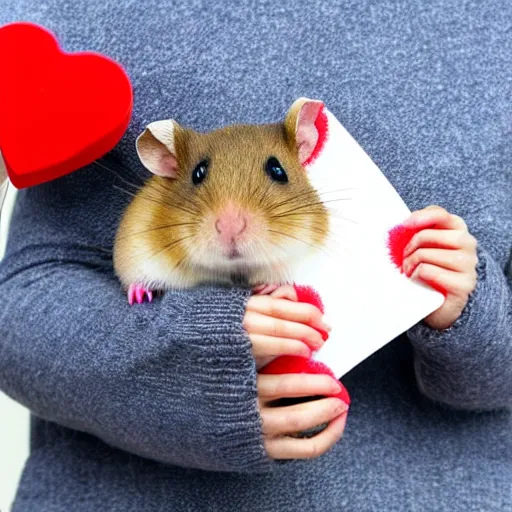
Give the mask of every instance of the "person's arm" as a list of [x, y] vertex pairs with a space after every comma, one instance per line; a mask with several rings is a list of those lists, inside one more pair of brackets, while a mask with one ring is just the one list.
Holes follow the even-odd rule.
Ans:
[[245, 300], [244, 292], [207, 288], [187, 293], [169, 293], [152, 304], [130, 308], [114, 280], [76, 262], [43, 262], [24, 258], [25, 270], [11, 275], [9, 257], [2, 267], [1, 294], [4, 298], [0, 316], [0, 388], [40, 417], [76, 429], [94, 434], [110, 444], [142, 456], [170, 463], [213, 470], [246, 470], [264, 468], [267, 462], [262, 443], [255, 388], [247, 384], [255, 380], [250, 344], [241, 326]]
[[[512, 252], [512, 196], [508, 195], [498, 206], [485, 209], [494, 220], [490, 223], [482, 213], [468, 218], [469, 228], [478, 241], [476, 275], [476, 285], [459, 317], [447, 329], [434, 329], [424, 321], [407, 332], [415, 350], [415, 373], [420, 390], [429, 398], [456, 408], [476, 410], [512, 409], [512, 301], [510, 268]], [[450, 272], [441, 268], [437, 270], [430, 267], [425, 270], [431, 273], [431, 280], [445, 280], [445, 289], [464, 281], [461, 272]], [[458, 254], [453, 253], [445, 265], [463, 263]], [[440, 234], [447, 240], [451, 235], [444, 229]], [[424, 245], [436, 246], [425, 237]], [[435, 325], [440, 319], [438, 314], [431, 323]]]
[[42, 418], [95, 435], [114, 446], [162, 462], [211, 470], [238, 471], [259, 471], [268, 469], [269, 461], [263, 445], [256, 389], [256, 371], [249, 338], [241, 325], [249, 292], [238, 289], [204, 288], [186, 292], [169, 292], [151, 304], [130, 307], [112, 271], [110, 259], [94, 248], [111, 238], [122, 204], [107, 172], [97, 167], [31, 190], [21, 191], [14, 213], [6, 255], [0, 266], [0, 388]]

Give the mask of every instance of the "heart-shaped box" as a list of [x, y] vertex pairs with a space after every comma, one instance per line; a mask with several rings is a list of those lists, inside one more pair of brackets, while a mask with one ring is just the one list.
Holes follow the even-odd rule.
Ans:
[[110, 58], [94, 52], [66, 53], [60, 47], [55, 36], [47, 30], [35, 24], [22, 22], [10, 24], [0, 28], [0, 149], [7, 174], [14, 186], [24, 188], [52, 180], [74, 171], [103, 156], [117, 144], [129, 125], [133, 103], [133, 95], [130, 80], [122, 67]]

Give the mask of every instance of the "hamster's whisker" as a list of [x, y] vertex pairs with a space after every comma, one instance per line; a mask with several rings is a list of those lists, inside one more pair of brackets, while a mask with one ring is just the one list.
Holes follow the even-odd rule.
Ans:
[[179, 267], [183, 265], [183, 264], [188, 258], [188, 256], [186, 255], [184, 256], [178, 260], [178, 262], [174, 265], [174, 269], [178, 269]]
[[[131, 197], [135, 198], [137, 196], [138, 192], [139, 191], [130, 191], [123, 188], [117, 185], [112, 185], [113, 187], [114, 188], [121, 191], [125, 193]], [[164, 204], [161, 200], [157, 203], [160, 204], [165, 205], [165, 202]], [[157, 202], [155, 199], [154, 202]]]
[[282, 212], [277, 213], [280, 214], [285, 214], [290, 212], [294, 212], [300, 210], [309, 208], [315, 206], [319, 206], [335, 202], [348, 201], [352, 200], [352, 198], [338, 198], [336, 199], [329, 200], [323, 201], [317, 201], [310, 203], [302, 204], [289, 209]]
[[123, 188], [117, 185], [112, 185], [113, 187], [114, 188], [123, 192], [132, 197], [134, 197], [136, 196], [136, 192], [130, 191]]
[[[309, 216], [309, 217], [313, 216], [318, 213], [314, 211], [310, 211], [302, 212], [304, 211], [292, 212], [290, 213], [281, 214], [274, 216], [269, 217], [275, 219], [280, 219], [284, 218], [291, 217], [301, 218]], [[336, 212], [329, 212], [329, 215], [333, 216], [340, 220], [349, 222], [353, 224], [359, 225], [359, 222], [349, 218], [340, 215]]]
[[306, 196], [312, 196], [313, 200], [317, 198], [317, 195], [315, 191], [307, 191], [293, 197], [292, 199], [286, 199], [278, 203], [273, 204], [271, 208], [279, 208], [280, 206], [287, 205], [296, 201], [301, 198], [305, 197]]
[[[330, 250], [328, 246], [315, 244], [306, 241], [296, 237], [290, 235], [285, 233], [280, 233], [283, 235], [296, 240], [316, 250], [325, 254], [330, 258], [334, 258], [335, 259], [340, 257], [340, 254], [336, 251]], [[283, 251], [290, 256], [293, 257], [294, 255], [289, 253], [286, 248], [283, 248]], [[276, 247], [281, 247], [279, 243], [272, 244]], [[348, 250], [346, 247], [344, 250]]]
[[[173, 189], [170, 183], [168, 183], [168, 180], [160, 177], [160, 179], [152, 181], [153, 185], [154, 185], [164, 191], [173, 194]], [[195, 212], [186, 208], [182, 205], [179, 205], [176, 203], [171, 204], [167, 203], [160, 203], [170, 209], [178, 209], [187, 213], [191, 215], [195, 216], [199, 213], [197, 211]], [[185, 202], [191, 203], [190, 198], [186, 196], [180, 196], [180, 199]], [[173, 197], [173, 195], [170, 196]]]
[[121, 186], [113, 184], [112, 187], [117, 190], [118, 190], [131, 197], [135, 197], [138, 191], [135, 191], [129, 190]]
[[[288, 205], [295, 202], [299, 199], [309, 196], [313, 199], [317, 200], [317, 196], [323, 196], [327, 194], [331, 194], [349, 191], [350, 190], [355, 190], [355, 188], [345, 188], [334, 190], [318, 191], [320, 190], [311, 190], [303, 192], [297, 195], [290, 199], [286, 199], [278, 203], [272, 205], [273, 208], [278, 208], [286, 204]], [[348, 200], [352, 198], [343, 198], [343, 200]]]
[[350, 201], [354, 199], [345, 197], [343, 198], [330, 199], [328, 200], [322, 201], [319, 203], [323, 204], [327, 204], [335, 202]]
[[[334, 256], [338, 257], [342, 255], [337, 251], [331, 248], [331, 243], [336, 242], [339, 247], [345, 252], [350, 250], [350, 248], [344, 244], [345, 240], [341, 238], [339, 234], [335, 234], [331, 232], [327, 234], [327, 241], [316, 247], [321, 250], [330, 256]], [[288, 227], [295, 229], [304, 229], [303, 225], [299, 223], [294, 223], [287, 220], [285, 223], [282, 223], [282, 227], [285, 229]], [[322, 230], [313, 226], [309, 226], [308, 230], [319, 235], [324, 235], [325, 231]]]
[[118, 238], [118, 240], [121, 240], [135, 236], [142, 235], [150, 232], [157, 231], [165, 229], [170, 229], [175, 227], [188, 226], [197, 225], [197, 222], [183, 222], [181, 223], [167, 224], [162, 226], [158, 226], [145, 230], [133, 233], [130, 233], [124, 236]]
[[185, 236], [179, 239], [174, 240], [170, 243], [166, 245], [148, 257], [148, 260], [154, 257], [162, 252], [166, 251], [174, 247], [184, 241], [188, 239], [193, 238], [193, 235], [188, 235], [190, 236]]
[[179, 205], [175, 203], [171, 204], [167, 202], [165, 202], [159, 199], [155, 199], [151, 197], [140, 196], [142, 200], [143, 199], [154, 202], [165, 208], [169, 210], [177, 209], [189, 214], [195, 218], [198, 214], [197, 210], [196, 212], [184, 207], [183, 205]]
[[315, 249], [316, 250], [320, 250], [324, 249], [322, 247], [297, 237], [281, 231], [269, 229], [268, 231], [272, 233], [290, 238], [305, 244]]
[[[143, 185], [143, 183], [137, 185], [127, 180], [111, 168], [97, 160], [93, 162], [93, 163], [110, 172], [123, 182], [125, 184], [132, 187], [137, 190], [139, 190]], [[124, 166], [121, 167], [125, 168]]]
[[[272, 219], [277, 219], [289, 216], [296, 216], [307, 215], [309, 216], [318, 214], [318, 210], [314, 207], [336, 202], [342, 202], [340, 201], [351, 200], [348, 198], [340, 198], [326, 201], [322, 201], [300, 205], [281, 212], [278, 212], [274, 215], [269, 216]], [[334, 216], [342, 220], [356, 224], [359, 224], [359, 222], [344, 216], [340, 215], [339, 212], [330, 210], [328, 215]]]
[[318, 189], [317, 191], [318, 195], [322, 196], [327, 194], [343, 192], [355, 190], [357, 190], [357, 188], [355, 187], [349, 187], [345, 188], [330, 190], [322, 190]]
[[[172, 208], [177, 208], [176, 205], [171, 206], [158, 199], [155, 199], [151, 197], [141, 196], [140, 195], [139, 199], [153, 203], [168, 209], [168, 210], [172, 210]], [[111, 185], [115, 188], [123, 192], [131, 197], [135, 197], [137, 194], [124, 189], [125, 188], [119, 187], [116, 185]], [[192, 214], [190, 215], [195, 215], [195, 214], [191, 212], [186, 212]], [[179, 208], [177, 209], [181, 209], [183, 208]]]
[[197, 217], [198, 213], [197, 211], [195, 212], [186, 208], [185, 209], [182, 205], [178, 205], [174, 204], [172, 206], [168, 205], [166, 206], [170, 209], [174, 209], [174, 208], [178, 209], [195, 217], [196, 215]]
[[[285, 228], [289, 227], [296, 228], [302, 230], [304, 230], [304, 226], [297, 219], [297, 222], [293, 222], [293, 218], [292, 220], [286, 219], [286, 220], [279, 223], [280, 225], [281, 226]], [[316, 226], [308, 226], [308, 231], [311, 231], [320, 235], [324, 235], [326, 231]]]
[[[157, 198], [157, 199], [151, 197], [141, 196], [139, 199], [154, 203], [165, 208], [170, 209], [171, 209], [170, 205]], [[119, 190], [129, 196], [133, 198], [137, 197], [137, 193], [134, 193], [116, 185], [113, 185], [113, 188]]]

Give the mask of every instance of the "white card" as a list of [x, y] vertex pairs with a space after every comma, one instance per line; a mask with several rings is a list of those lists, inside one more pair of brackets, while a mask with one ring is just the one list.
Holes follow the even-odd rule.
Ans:
[[370, 158], [333, 115], [326, 110], [328, 121], [328, 137], [320, 155], [308, 168], [310, 180], [331, 212], [331, 235], [327, 248], [301, 263], [295, 272], [296, 283], [313, 286], [319, 293], [325, 305], [325, 318], [332, 327], [330, 338], [314, 358], [330, 366], [338, 379], [376, 351], [440, 307], [444, 300], [443, 295], [422, 283], [407, 278], [392, 262], [387, 245], [388, 231], [406, 219], [411, 212], [397, 192]]

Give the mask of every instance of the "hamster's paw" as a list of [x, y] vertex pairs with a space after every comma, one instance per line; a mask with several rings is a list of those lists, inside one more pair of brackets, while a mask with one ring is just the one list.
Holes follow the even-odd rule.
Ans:
[[260, 295], [269, 295], [277, 289], [279, 288], [279, 285], [275, 285], [263, 284], [262, 285], [258, 285], [252, 288], [252, 290], [253, 294]]
[[145, 297], [147, 297], [148, 302], [152, 302], [153, 298], [153, 291], [149, 290], [142, 286], [132, 282], [128, 289], [127, 295], [129, 304], [132, 305], [136, 302], [140, 304], [144, 302]]

